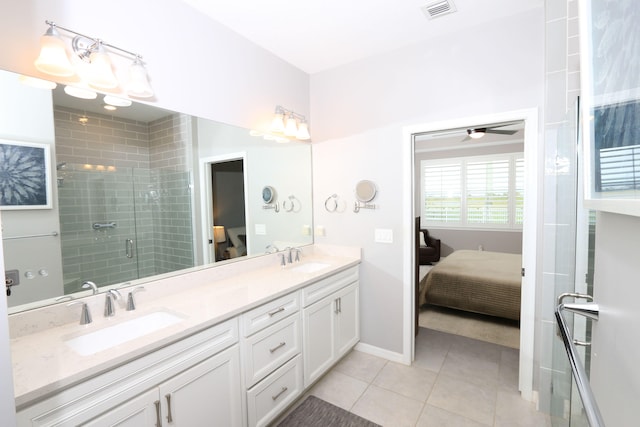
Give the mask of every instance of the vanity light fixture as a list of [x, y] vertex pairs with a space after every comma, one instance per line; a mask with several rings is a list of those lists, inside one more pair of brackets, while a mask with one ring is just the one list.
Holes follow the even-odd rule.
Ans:
[[285, 136], [295, 138], [302, 141], [310, 139], [310, 135], [308, 129], [308, 125], [305, 116], [298, 114], [291, 110], [286, 109], [278, 104], [275, 110], [274, 116], [271, 127], [271, 132], [278, 134], [284, 134]]
[[[149, 83], [148, 76], [140, 55], [107, 43], [100, 39], [87, 36], [70, 29], [59, 26], [47, 19], [46, 23], [49, 27], [45, 34], [41, 37], [41, 51], [34, 64], [39, 71], [54, 76], [64, 78], [71, 78], [77, 76], [87, 85], [97, 89], [106, 90], [113, 90], [120, 86], [124, 88], [128, 95], [140, 98], [148, 98], [153, 96], [154, 92]], [[113, 53], [132, 59], [129, 71], [129, 80], [123, 84], [116, 78], [109, 53]], [[72, 34], [73, 38], [71, 42], [72, 49], [79, 59], [85, 62], [89, 65], [84, 67], [81, 62], [75, 66], [69, 58], [67, 48], [59, 30]]]
[[19, 75], [19, 81], [24, 84], [35, 88], [51, 90], [56, 88], [57, 84], [54, 82], [24, 75]]
[[105, 95], [103, 101], [104, 99], [105, 105], [106, 104], [117, 107], [127, 107], [132, 105], [132, 101], [130, 100], [117, 97], [110, 95]]

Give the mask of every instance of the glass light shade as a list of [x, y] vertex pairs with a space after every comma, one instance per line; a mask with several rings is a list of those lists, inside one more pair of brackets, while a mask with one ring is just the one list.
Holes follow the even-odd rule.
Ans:
[[75, 70], [68, 58], [65, 44], [54, 27], [50, 27], [44, 35], [40, 38], [41, 46], [40, 53], [34, 64], [39, 71], [51, 75], [61, 77], [70, 77], [75, 75]]
[[89, 89], [82, 88], [71, 86], [65, 86], [64, 91], [67, 94], [74, 97], [82, 99], [94, 99], [98, 96], [96, 92]]
[[308, 125], [305, 121], [301, 121], [299, 125], [298, 126], [298, 131], [296, 135], [296, 139], [301, 140], [306, 140], [310, 139], [310, 135], [308, 129]]
[[295, 118], [292, 113], [287, 119], [284, 131], [285, 136], [295, 137], [296, 136], [298, 131], [296, 122]]
[[147, 72], [144, 66], [140, 60], [136, 59], [129, 68], [129, 81], [127, 89], [127, 94], [140, 98], [148, 98], [153, 96], [154, 92], [148, 80]]
[[112, 89], [118, 87], [118, 82], [112, 70], [111, 62], [107, 54], [102, 47], [97, 47], [99, 48], [91, 53], [90, 58], [89, 74], [87, 79], [90, 86], [101, 89]]
[[57, 84], [54, 82], [33, 77], [22, 75], [19, 76], [19, 81], [24, 84], [33, 87], [41, 89], [46, 89], [51, 90], [56, 88]]
[[283, 118], [283, 114], [279, 113], [275, 113], [272, 122], [271, 127], [271, 131], [275, 133], [283, 133], [285, 129], [284, 119]]
[[479, 139], [481, 138], [486, 134], [484, 133], [485, 132], [472, 130], [469, 134], [469, 137], [473, 139]]

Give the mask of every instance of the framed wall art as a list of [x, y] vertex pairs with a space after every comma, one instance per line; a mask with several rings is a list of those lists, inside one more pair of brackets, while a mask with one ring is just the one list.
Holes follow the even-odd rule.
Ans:
[[0, 210], [48, 209], [52, 207], [50, 146], [46, 144], [6, 140], [0, 139]]

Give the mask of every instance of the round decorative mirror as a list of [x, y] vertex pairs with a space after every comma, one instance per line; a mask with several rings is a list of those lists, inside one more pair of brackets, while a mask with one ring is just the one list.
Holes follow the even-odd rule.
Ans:
[[274, 200], [275, 196], [275, 191], [273, 187], [269, 186], [265, 186], [262, 190], [262, 198], [264, 202], [265, 203], [269, 204], [270, 203]]
[[355, 191], [356, 197], [360, 202], [365, 203], [369, 202], [374, 199], [377, 191], [375, 185], [372, 181], [366, 180], [362, 180], [357, 183]]

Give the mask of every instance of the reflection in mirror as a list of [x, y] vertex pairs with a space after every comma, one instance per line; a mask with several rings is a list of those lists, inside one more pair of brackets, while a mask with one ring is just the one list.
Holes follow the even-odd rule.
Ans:
[[[0, 71], [0, 88], [4, 96], [0, 103], [0, 139], [51, 145], [51, 159], [46, 169], [51, 181], [52, 209], [2, 210], [3, 240], [6, 270], [16, 270], [20, 283], [12, 287], [8, 302], [12, 312], [55, 302], [61, 295], [80, 296], [91, 294], [81, 286], [87, 280], [100, 286], [146, 283], [156, 276], [169, 274], [222, 259], [240, 259], [265, 253], [268, 247], [300, 246], [312, 243], [310, 145], [299, 143], [280, 144], [251, 136], [247, 130], [136, 103], [113, 112], [104, 111], [102, 100], [90, 101], [71, 98], [59, 87], [52, 92], [22, 85], [14, 73]], [[277, 213], [264, 211], [261, 195], [265, 182], [298, 198], [301, 209]], [[225, 169], [219, 164], [217, 173], [211, 163], [214, 158], [242, 159], [239, 173], [237, 163], [230, 165], [242, 178], [240, 187], [224, 180]]]

